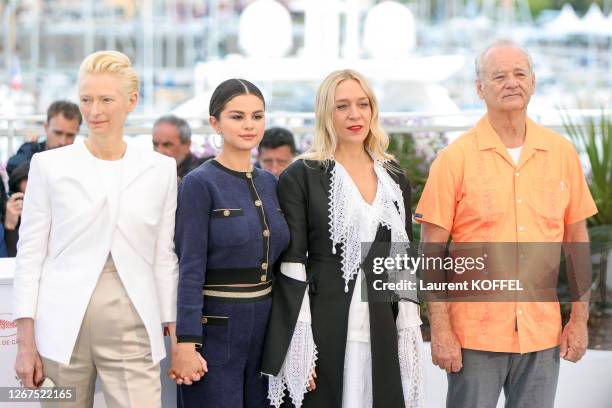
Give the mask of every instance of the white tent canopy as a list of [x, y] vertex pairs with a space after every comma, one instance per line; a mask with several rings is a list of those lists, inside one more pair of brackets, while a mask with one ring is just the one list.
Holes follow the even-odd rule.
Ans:
[[480, 15], [474, 18], [458, 17], [452, 18], [446, 22], [445, 26], [451, 30], [462, 31], [474, 31], [490, 29], [492, 24], [491, 20], [487, 17], [483, 15]]
[[612, 15], [607, 19], [597, 4], [593, 3], [590, 7], [585, 15], [581, 18], [578, 17], [570, 4], [565, 4], [557, 17], [545, 26], [546, 33], [551, 36], [562, 37], [569, 35], [584, 35], [593, 37], [604, 36], [612, 36]]
[[605, 16], [597, 4], [593, 3], [590, 7], [587, 12], [581, 20], [581, 33], [589, 35], [604, 36], [608, 35], [612, 35], [612, 27], [610, 27], [610, 21]]
[[573, 8], [570, 4], [565, 4], [562, 8], [560, 13], [555, 19], [546, 24], [545, 28], [550, 34], [562, 36], [575, 33], [581, 30], [582, 26], [582, 22], [575, 12]]

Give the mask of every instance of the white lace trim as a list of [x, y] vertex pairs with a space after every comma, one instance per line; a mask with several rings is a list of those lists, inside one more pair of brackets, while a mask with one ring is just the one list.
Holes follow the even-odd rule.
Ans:
[[398, 334], [398, 354], [405, 405], [406, 408], [422, 408], [424, 405], [424, 373], [422, 347], [422, 340], [420, 327], [416, 326], [400, 330]]
[[279, 408], [283, 401], [285, 389], [287, 390], [295, 408], [301, 407], [308, 384], [311, 379], [317, 357], [317, 349], [314, 341], [310, 323], [298, 321], [284, 362], [278, 375], [269, 377], [268, 397], [271, 405]]
[[[358, 272], [362, 259], [362, 244], [359, 237], [360, 212], [357, 207], [358, 203], [365, 203], [352, 179], [344, 167], [337, 160], [331, 172], [331, 179], [329, 197], [329, 229], [332, 242], [332, 253], [336, 254], [336, 245], [341, 244], [342, 277], [345, 281], [345, 292], [348, 292], [348, 282], [354, 278]], [[405, 228], [406, 217], [401, 189], [392, 179], [379, 161], [374, 161], [374, 169], [378, 179], [376, 198], [370, 210], [375, 212], [374, 220], [391, 230], [391, 256], [404, 253], [409, 241]]]

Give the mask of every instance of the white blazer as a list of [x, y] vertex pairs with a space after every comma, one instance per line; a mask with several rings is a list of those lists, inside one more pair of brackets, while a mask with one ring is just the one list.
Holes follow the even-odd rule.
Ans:
[[157, 362], [166, 356], [161, 323], [175, 321], [178, 274], [177, 259], [173, 244], [177, 190], [176, 165], [174, 159], [129, 145], [125, 153], [120, 190], [109, 196], [98, 174], [94, 156], [90, 153], [82, 141], [72, 145], [39, 153], [32, 157], [20, 228], [14, 285], [14, 319], [30, 317], [34, 319], [36, 344], [41, 355], [64, 364], [69, 363], [86, 309], [107, 257], [111, 253], [121, 280], [148, 333], [153, 361]]

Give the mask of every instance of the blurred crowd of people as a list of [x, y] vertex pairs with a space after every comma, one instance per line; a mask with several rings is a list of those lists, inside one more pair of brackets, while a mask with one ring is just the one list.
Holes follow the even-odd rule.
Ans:
[[[6, 180], [0, 181], [0, 215], [2, 222], [0, 229], [0, 257], [16, 257], [18, 234], [31, 157], [36, 153], [69, 145], [75, 142], [83, 120], [77, 104], [64, 100], [57, 100], [48, 107], [43, 128], [44, 136], [39, 140], [29, 141], [22, 144], [14, 155], [10, 157], [6, 165]], [[155, 151], [175, 159], [177, 166], [177, 176], [179, 184], [185, 175], [214, 156], [197, 157], [191, 150], [191, 129], [187, 121], [175, 115], [167, 114], [157, 119], [152, 128], [152, 146]], [[266, 130], [263, 140], [259, 146], [255, 166], [265, 169], [278, 177], [298, 153], [293, 134], [288, 130], [277, 126]]]

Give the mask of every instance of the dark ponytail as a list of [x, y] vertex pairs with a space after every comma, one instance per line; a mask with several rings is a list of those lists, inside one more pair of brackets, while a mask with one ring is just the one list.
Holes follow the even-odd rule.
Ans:
[[246, 80], [233, 78], [225, 81], [218, 85], [212, 95], [209, 106], [209, 115], [214, 117], [218, 120], [220, 119], [220, 115], [228, 102], [236, 96], [252, 94], [259, 98], [265, 106], [265, 101], [262, 93], [259, 88], [252, 83]]

